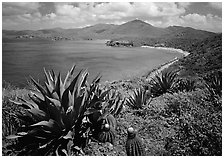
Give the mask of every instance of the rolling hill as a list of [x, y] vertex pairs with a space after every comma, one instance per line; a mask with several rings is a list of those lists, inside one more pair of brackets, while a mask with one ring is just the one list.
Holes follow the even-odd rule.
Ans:
[[46, 38], [59, 37], [73, 39], [101, 39], [119, 39], [135, 41], [136, 45], [147, 43], [151, 43], [149, 41], [156, 40], [162, 41], [160, 40], [181, 39], [191, 39], [201, 40], [209, 37], [215, 35], [215, 33], [196, 29], [188, 27], [174, 26], [170, 26], [166, 28], [155, 27], [147, 23], [140, 20], [133, 20], [120, 25], [108, 24], [98, 24], [82, 28], [70, 29], [64, 29], [60, 28], [48, 29], [39, 30], [35, 31], [31, 30], [16, 31], [12, 30], [3, 30], [3, 39], [8, 37], [15, 38], [16, 36], [27, 35], [32, 35], [39, 38]]

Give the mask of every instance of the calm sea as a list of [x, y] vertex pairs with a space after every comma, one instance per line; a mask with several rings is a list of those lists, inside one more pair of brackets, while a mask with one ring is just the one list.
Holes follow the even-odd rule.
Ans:
[[127, 48], [123, 47], [121, 48], [109, 47], [105, 45], [105, 40], [87, 41], [61, 41], [39, 40], [15, 40], [7, 41], [3, 40], [2, 49], [2, 79], [16, 86], [23, 87], [26, 85], [30, 75], [31, 76], [42, 83], [45, 79], [43, 69], [44, 67], [48, 70], [54, 69], [56, 73], [62, 73], [62, 78], [63, 80], [66, 74], [73, 64], [76, 64], [77, 71], [88, 68], [90, 82], [99, 72], [102, 76], [102, 81], [109, 81], [121, 79], [125, 79], [142, 74], [173, 58], [183, 56], [180, 53], [166, 50], [161, 50], [149, 48]]

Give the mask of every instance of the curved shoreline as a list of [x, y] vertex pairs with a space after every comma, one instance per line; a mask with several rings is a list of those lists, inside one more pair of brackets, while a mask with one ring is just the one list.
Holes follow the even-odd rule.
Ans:
[[[143, 77], [147, 80], [149, 81], [150, 79], [151, 78], [157, 74], [158, 73], [162, 71], [170, 66], [179, 60], [181, 58], [175, 57], [175, 58], [170, 60], [167, 62], [161, 64], [151, 70], [150, 70], [144, 74], [140, 76], [137, 77]], [[144, 46], [140, 46], [143, 48], [147, 48], [160, 49], [174, 51], [178, 52], [184, 55], [184, 57], [188, 56], [190, 53], [186, 51], [180, 50], [182, 49], [177, 49], [169, 47], [160, 47]], [[132, 79], [131, 78], [126, 80], [124, 79], [110, 81], [106, 81], [100, 84], [110, 84], [122, 82], [130, 82]]]
[[165, 50], [176, 51], [182, 54], [184, 54], [184, 56], [186, 56], [190, 54], [189, 52], [181, 50], [182, 49], [178, 49], [169, 47], [160, 47], [146, 46], [140, 46], [143, 48], [150, 48], [161, 49]]

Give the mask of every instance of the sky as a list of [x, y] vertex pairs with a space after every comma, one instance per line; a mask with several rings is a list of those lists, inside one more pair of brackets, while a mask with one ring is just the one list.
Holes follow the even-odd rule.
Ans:
[[2, 29], [15, 30], [34, 30], [54, 28], [58, 27], [65, 28], [80, 28], [101, 23], [114, 24], [121, 24], [135, 19], [139, 19], [157, 27], [167, 27], [176, 25], [215, 32], [222, 32], [222, 2], [148, 2], [84, 2], [34, 2], [2, 2]]

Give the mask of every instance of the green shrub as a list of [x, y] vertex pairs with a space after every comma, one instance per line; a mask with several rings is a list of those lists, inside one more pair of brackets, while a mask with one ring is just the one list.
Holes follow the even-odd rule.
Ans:
[[222, 153], [222, 116], [221, 111], [217, 111], [213, 106], [211, 102], [206, 101], [206, 96], [203, 91], [196, 91], [194, 92], [184, 93], [180, 93], [171, 95], [167, 98], [166, 105], [167, 103], [166, 111], [168, 117], [166, 118], [168, 125], [169, 123], [174, 130], [175, 128], [175, 133], [166, 138], [166, 142], [165, 149], [168, 151], [169, 155], [177, 155], [181, 156], [188, 155], [200, 156], [211, 155], [220, 156]]
[[197, 87], [196, 85], [196, 81], [192, 79], [186, 78], [178, 78], [175, 83], [173, 87], [172, 92], [186, 92], [195, 91]]

